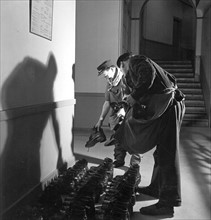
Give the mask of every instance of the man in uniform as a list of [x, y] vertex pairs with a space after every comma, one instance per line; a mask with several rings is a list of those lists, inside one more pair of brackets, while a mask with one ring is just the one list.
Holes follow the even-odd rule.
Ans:
[[126, 99], [127, 102], [131, 107], [127, 113], [123, 122], [114, 135], [115, 139], [131, 154], [137, 153], [142, 154], [156, 147], [156, 166], [159, 183], [156, 190], [159, 201], [155, 204], [140, 209], [141, 214], [150, 215], [174, 215], [174, 206], [181, 206], [180, 176], [178, 155], [179, 139], [179, 134], [181, 125], [185, 110], [184, 100], [184, 96], [178, 88], [176, 82], [176, 78], [147, 57], [142, 55], [132, 55], [129, 53], [125, 53], [118, 58], [117, 63], [123, 73], [126, 80], [127, 84], [132, 90], [130, 94]]
[[[123, 80], [123, 74], [120, 70], [116, 65], [112, 64], [111, 60], [107, 60], [97, 67], [98, 72], [98, 76], [102, 75], [106, 78], [107, 82], [105, 94], [105, 101], [102, 107], [102, 110], [98, 121], [95, 126], [95, 127], [99, 129], [102, 125], [105, 118], [109, 112], [110, 110], [109, 119], [109, 125], [111, 130], [115, 131], [121, 122], [122, 118], [123, 118], [125, 113], [123, 108], [120, 107], [119, 112], [115, 109], [119, 104], [120, 106], [126, 94], [129, 94], [130, 92], [129, 88], [126, 86]], [[114, 154], [115, 161], [114, 162], [114, 167], [120, 167], [124, 165], [125, 163], [125, 159], [127, 151], [118, 143], [115, 143]], [[133, 154], [130, 161], [130, 164], [139, 164], [141, 160], [140, 155], [138, 154]]]

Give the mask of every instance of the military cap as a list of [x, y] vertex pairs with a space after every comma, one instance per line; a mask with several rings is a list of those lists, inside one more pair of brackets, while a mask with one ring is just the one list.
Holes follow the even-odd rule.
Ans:
[[110, 61], [112, 60], [107, 60], [105, 61], [97, 67], [98, 72], [98, 76], [102, 74], [103, 72], [104, 71], [108, 68], [112, 66], [114, 66], [112, 62]]

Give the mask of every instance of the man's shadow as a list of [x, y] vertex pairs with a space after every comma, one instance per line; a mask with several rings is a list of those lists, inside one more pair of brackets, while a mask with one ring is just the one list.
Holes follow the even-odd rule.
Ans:
[[49, 118], [51, 118], [57, 144], [58, 156], [57, 168], [63, 164], [61, 154], [59, 128], [53, 108], [47, 109], [43, 108], [43, 112], [40, 112], [39, 107], [47, 103], [53, 103], [53, 86], [55, 78], [57, 74], [57, 67], [55, 58], [53, 54], [50, 54], [46, 65], [35, 59], [27, 56], [22, 62], [18, 64], [6, 80], [2, 88], [1, 95], [2, 103], [8, 119], [4, 123], [7, 129], [6, 133], [7, 137], [3, 144], [0, 160], [1, 167], [0, 174], [1, 181], [0, 194], [2, 196], [1, 203], [1, 211], [5, 210], [24, 195], [36, 186], [39, 186], [41, 174], [41, 169], [40, 150], [42, 135]]

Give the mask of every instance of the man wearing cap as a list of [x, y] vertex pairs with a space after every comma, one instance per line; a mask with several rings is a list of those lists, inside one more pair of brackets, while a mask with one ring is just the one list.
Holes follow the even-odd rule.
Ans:
[[116, 132], [114, 137], [130, 154], [137, 153], [143, 154], [156, 147], [155, 155], [155, 164], [154, 168], [158, 166], [157, 179], [159, 183], [157, 186], [157, 196], [159, 200], [157, 203], [140, 209], [141, 214], [148, 215], [168, 215], [173, 216], [174, 212], [174, 206], [181, 206], [180, 176], [178, 155], [179, 141], [179, 134], [182, 121], [185, 111], [184, 96], [178, 88], [177, 86], [175, 77], [163, 69], [152, 60], [142, 55], [132, 55], [128, 53], [125, 53], [118, 58], [117, 63], [124, 74], [127, 83], [132, 90], [126, 101], [131, 107], [127, 112], [123, 122]]
[[[130, 93], [129, 87], [126, 86], [123, 80], [123, 74], [118, 67], [111, 62], [111, 60], [107, 60], [97, 67], [98, 72], [98, 76], [102, 75], [106, 78], [107, 82], [105, 94], [105, 99], [99, 119], [95, 126], [96, 128], [100, 128], [102, 125], [105, 118], [109, 112], [110, 110], [109, 121], [109, 125], [111, 130], [115, 131], [121, 122], [122, 118], [123, 118], [125, 113], [123, 108], [120, 107], [120, 111], [116, 111], [116, 107], [122, 102], [125, 95], [126, 94]], [[114, 167], [120, 167], [124, 165], [125, 163], [126, 152], [127, 152], [120, 144], [116, 143], [112, 143], [112, 136], [109, 142], [111, 143], [105, 143], [105, 147], [110, 145], [115, 144], [114, 152], [114, 156], [115, 160], [114, 163]], [[139, 164], [141, 159], [139, 154], [135, 154], [131, 156], [130, 164]]]

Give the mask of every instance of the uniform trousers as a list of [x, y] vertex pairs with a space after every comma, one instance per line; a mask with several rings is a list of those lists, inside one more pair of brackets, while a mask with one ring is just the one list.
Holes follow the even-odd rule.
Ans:
[[157, 191], [159, 195], [159, 202], [169, 206], [181, 206], [181, 187], [180, 178], [179, 155], [179, 137], [180, 129], [185, 110], [184, 100], [170, 107], [161, 117], [161, 122], [162, 126], [159, 132], [159, 138], [157, 144], [156, 149], [153, 155], [154, 157], [154, 166], [150, 186], [153, 190]]

